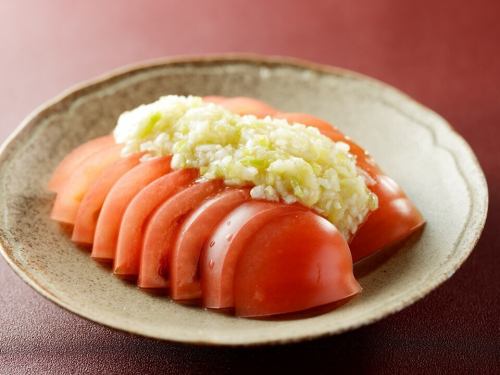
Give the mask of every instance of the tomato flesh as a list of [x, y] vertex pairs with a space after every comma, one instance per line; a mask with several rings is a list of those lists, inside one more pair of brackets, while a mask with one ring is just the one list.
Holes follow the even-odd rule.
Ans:
[[92, 244], [93, 242], [98, 216], [106, 197], [114, 184], [127, 172], [138, 164], [142, 155], [140, 152], [121, 159], [117, 161], [104, 170], [96, 181], [92, 185], [86, 193], [79, 207], [75, 221], [72, 237], [73, 242], [84, 244]]
[[360, 260], [378, 251], [391, 246], [405, 239], [422, 226], [425, 222], [422, 216], [415, 206], [408, 198], [396, 182], [389, 177], [384, 175], [380, 175], [376, 177], [376, 184], [369, 187], [378, 197], [379, 201], [379, 205], [378, 209], [372, 212], [355, 234], [349, 245], [351, 250], [352, 256], [355, 262]]
[[54, 220], [70, 224], [74, 224], [80, 205], [86, 193], [90, 187], [108, 167], [120, 159], [122, 145], [114, 145], [110, 147], [97, 152], [87, 158], [74, 168], [73, 172], [66, 183], [60, 187], [50, 216]]
[[168, 286], [166, 275], [168, 272], [168, 261], [175, 239], [180, 222], [184, 216], [204, 201], [205, 199], [219, 191], [223, 186], [222, 180], [211, 180], [204, 182], [195, 184], [173, 196], [161, 205], [153, 215], [146, 226], [140, 263], [139, 271], [138, 286], [142, 288], [164, 288]]
[[359, 293], [361, 288], [353, 276], [351, 255], [345, 239], [335, 227], [325, 219], [309, 211], [290, 211], [272, 219], [252, 236], [239, 256], [234, 277], [234, 303], [236, 315], [246, 317], [264, 316], [294, 312], [339, 301]]
[[190, 214], [184, 221], [179, 231], [175, 245], [172, 251], [169, 264], [170, 268], [171, 294], [173, 299], [182, 300], [197, 298], [201, 297], [201, 291], [200, 282], [197, 276], [198, 272], [198, 266], [200, 255], [204, 245], [207, 241], [217, 224], [234, 208], [250, 198], [248, 190], [238, 189], [227, 189], [206, 201]]
[[71, 151], [59, 164], [53, 173], [48, 185], [49, 190], [57, 193], [66, 183], [75, 169], [87, 158], [98, 151], [111, 147], [115, 142], [113, 136], [109, 135], [91, 140], [79, 146]]
[[126, 277], [130, 277], [137, 276], [139, 272], [139, 267], [144, 230], [148, 219], [157, 207], [172, 196], [188, 186], [198, 175], [197, 169], [183, 169], [166, 174], [153, 181], [139, 192], [132, 200], [126, 209], [122, 219], [119, 231], [116, 254], [114, 262], [114, 273]]
[[272, 202], [251, 200], [241, 205], [234, 210], [221, 221], [206, 243], [200, 261], [200, 270], [203, 302], [204, 306], [211, 308], [227, 308], [234, 306], [233, 283], [236, 265], [239, 256], [252, 236], [256, 234], [269, 220], [284, 212], [303, 210], [301, 206], [284, 204]]
[[170, 171], [170, 157], [162, 157], [143, 162], [136, 166], [121, 177], [114, 185], [105, 199], [97, 222], [94, 239], [94, 245], [91, 254], [93, 258], [105, 261], [114, 259], [120, 226], [123, 215], [128, 205], [138, 192], [148, 185], [151, 182]]

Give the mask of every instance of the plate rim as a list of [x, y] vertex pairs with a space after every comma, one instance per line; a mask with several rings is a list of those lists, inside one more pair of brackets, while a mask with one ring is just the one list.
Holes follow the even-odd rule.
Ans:
[[[250, 341], [230, 342], [214, 338], [196, 340], [166, 335], [151, 335], [134, 329], [86, 315], [53, 294], [29, 276], [29, 271], [8, 254], [6, 249], [11, 247], [1, 231], [0, 234], [0, 252], [7, 263], [23, 281], [44, 297], [51, 302], [80, 317], [103, 326], [127, 333], [164, 341], [200, 345], [235, 346], [249, 346], [291, 343], [335, 335], [374, 323], [411, 305], [438, 287], [454, 274], [472, 252], [483, 230], [488, 210], [488, 186], [484, 173], [476, 156], [468, 143], [444, 118], [395, 87], [375, 78], [347, 69], [313, 62], [292, 57], [262, 55], [243, 53], [190, 55], [159, 58], [137, 62], [113, 69], [94, 78], [77, 83], [34, 109], [4, 141], [0, 147], [0, 165], [4, 163], [9, 147], [14, 146], [16, 140], [27, 126], [47, 111], [64, 101], [88, 91], [97, 90], [102, 86], [125, 78], [129, 75], [168, 66], [192, 64], [196, 65], [242, 63], [273, 67], [282, 66], [302, 69], [324, 74], [342, 76], [371, 82], [381, 88], [386, 89], [430, 115], [434, 116], [444, 127], [449, 136], [454, 137], [461, 149], [466, 151], [465, 157], [471, 161], [474, 172], [476, 196], [470, 193], [471, 207], [466, 224], [474, 224], [466, 231], [473, 234], [462, 245], [464, 250], [448, 270], [420, 288], [408, 298], [402, 299], [399, 304], [380, 311], [364, 321], [352, 323], [340, 328], [307, 335], [297, 334], [287, 338], [265, 339], [254, 339]], [[451, 150], [436, 141], [436, 145], [446, 150], [453, 157], [459, 170], [460, 166]], [[471, 182], [461, 173], [467, 183]]]

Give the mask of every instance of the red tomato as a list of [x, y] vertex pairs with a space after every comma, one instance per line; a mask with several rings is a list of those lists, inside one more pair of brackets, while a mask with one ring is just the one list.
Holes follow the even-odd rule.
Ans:
[[374, 179], [378, 176], [383, 175], [383, 172], [369, 153], [361, 147], [348, 138], [344, 138], [342, 141], [346, 143], [350, 146], [350, 153], [356, 156], [356, 164], [363, 170], [368, 173], [369, 176]]
[[247, 317], [262, 316], [294, 312], [339, 301], [359, 293], [361, 288], [353, 276], [351, 255], [346, 241], [334, 226], [325, 219], [309, 211], [288, 211], [270, 221], [252, 236], [239, 256], [234, 277], [234, 303], [236, 315]]
[[114, 145], [109, 148], [103, 149], [93, 154], [84, 160], [77, 166], [73, 170], [73, 172], [66, 183], [60, 186], [51, 214], [51, 218], [57, 221], [72, 224], [74, 224], [81, 202], [89, 188], [99, 177], [104, 170], [121, 158], [121, 145]]
[[241, 115], [246, 115], [251, 114], [257, 117], [262, 118], [268, 116], [273, 116], [277, 111], [273, 108], [267, 104], [259, 100], [247, 97], [235, 97], [227, 98], [222, 102], [217, 96], [215, 102], [220, 105], [232, 112]]
[[376, 184], [369, 188], [378, 196], [379, 202], [379, 208], [370, 214], [366, 221], [361, 226], [355, 234], [350, 243], [350, 247], [353, 259], [355, 262], [364, 258], [374, 253], [379, 250], [392, 246], [402, 241], [422, 226], [425, 222], [419, 211], [417, 209], [394, 180], [387, 176], [381, 175], [376, 177]]
[[140, 152], [121, 159], [115, 162], [102, 172], [98, 179], [94, 182], [85, 195], [81, 203], [76, 216], [72, 239], [75, 242], [85, 244], [92, 244], [99, 214], [105, 199], [112, 187], [123, 175], [138, 164], [142, 155]]
[[211, 180], [193, 185], [175, 195], [162, 204], [153, 215], [146, 226], [140, 263], [138, 286], [144, 288], [164, 288], [168, 286], [167, 279], [169, 254], [174, 245], [178, 228], [183, 217], [200, 204], [208, 197], [214, 194], [224, 186], [222, 180]]
[[353, 259], [356, 262], [382, 249], [395, 244], [405, 239], [424, 224], [423, 218], [415, 206], [407, 197], [395, 181], [386, 176], [371, 156], [365, 150], [332, 126], [322, 120], [306, 114], [280, 113], [277, 116], [318, 128], [324, 135], [335, 141], [341, 141], [347, 143], [350, 147], [350, 152], [355, 155], [357, 165], [368, 174], [375, 183], [368, 185], [369, 189], [378, 196], [379, 208], [371, 213], [352, 239], [350, 243]]
[[168, 174], [159, 178], [152, 182], [143, 189], [132, 199], [125, 212], [120, 226], [116, 254], [114, 262], [114, 273], [125, 277], [137, 276], [139, 272], [140, 255], [146, 222], [156, 208], [166, 200], [183, 189], [193, 181], [198, 175], [198, 171], [194, 169], [182, 169]]
[[68, 180], [73, 172], [85, 159], [98, 151], [109, 148], [115, 143], [113, 136], [109, 135], [91, 140], [79, 146], [71, 151], [60, 163], [53, 173], [48, 185], [49, 190], [57, 193]]
[[162, 157], [153, 159], [139, 164], [124, 175], [116, 182], [105, 199], [96, 226], [93, 249], [91, 254], [93, 258], [101, 260], [114, 260], [119, 230], [123, 215], [129, 203], [136, 195], [141, 190], [151, 182], [170, 171], [170, 157]]
[[190, 214], [185, 220], [180, 228], [176, 242], [171, 254], [169, 265], [170, 265], [171, 294], [173, 299], [183, 300], [197, 298], [201, 297], [201, 289], [198, 277], [198, 265], [201, 252], [204, 245], [218, 223], [234, 208], [250, 198], [248, 190], [238, 189], [227, 189], [206, 201]]
[[268, 221], [284, 212], [289, 212], [299, 210], [305, 210], [301, 206], [262, 201], [251, 200], [239, 206], [223, 219], [207, 241], [200, 260], [200, 268], [203, 302], [204, 306], [211, 308], [223, 308], [232, 307], [234, 303], [233, 294], [233, 283], [236, 265], [239, 256], [252, 236], [260, 230]]

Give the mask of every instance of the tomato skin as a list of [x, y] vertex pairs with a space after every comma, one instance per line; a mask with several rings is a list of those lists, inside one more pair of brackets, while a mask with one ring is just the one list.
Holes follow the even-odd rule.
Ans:
[[121, 221], [124, 213], [128, 205], [138, 192], [151, 182], [170, 171], [170, 157], [163, 157], [149, 160], [141, 163], [129, 171], [116, 182], [105, 199], [97, 223], [94, 239], [94, 244], [91, 256], [95, 259], [106, 261], [113, 260], [115, 256], [116, 249]]
[[155, 180], [145, 187], [135, 196], [127, 207], [122, 219], [119, 231], [116, 254], [114, 262], [114, 273], [124, 277], [130, 277], [137, 276], [139, 272], [139, 268], [144, 230], [148, 219], [157, 207], [182, 189], [186, 188], [198, 175], [198, 171], [194, 169], [182, 169], [167, 174]]
[[142, 288], [165, 288], [169, 285], [165, 274], [168, 269], [168, 261], [182, 217], [188, 213], [200, 204], [207, 198], [222, 189], [224, 183], [220, 180], [212, 180], [195, 184], [173, 196], [162, 204], [153, 215], [146, 226], [140, 263], [138, 286]]
[[344, 135], [336, 128], [324, 121], [307, 114], [297, 113], [278, 113], [277, 116], [318, 128], [322, 134], [336, 142], [340, 141], [348, 144], [351, 152], [356, 158], [356, 163], [370, 178], [374, 183], [368, 184], [368, 188], [378, 197], [379, 207], [369, 215], [349, 243], [354, 263], [369, 256], [378, 251], [391, 246], [405, 239], [422, 226], [425, 221], [416, 207], [408, 198], [398, 184], [384, 173], [369, 153], [349, 138]]
[[274, 202], [250, 200], [235, 209], [221, 221], [206, 243], [200, 261], [200, 268], [203, 304], [207, 308], [226, 308], [234, 306], [233, 283], [236, 265], [240, 254], [252, 236], [260, 230], [268, 221], [284, 212], [293, 212], [306, 209], [302, 206], [296, 205], [290, 205]]
[[172, 251], [169, 264], [170, 268], [171, 294], [172, 298], [178, 300], [184, 300], [198, 298], [201, 296], [201, 289], [200, 282], [197, 277], [198, 265], [201, 253], [204, 245], [219, 222], [234, 208], [250, 198], [248, 189], [238, 189], [230, 188], [207, 200], [189, 215], [184, 221], [179, 231], [175, 245]]
[[376, 177], [376, 183], [369, 188], [378, 196], [379, 202], [379, 207], [369, 215], [367, 219], [357, 231], [349, 244], [354, 263], [378, 251], [396, 244], [402, 241], [424, 225], [425, 222], [422, 216], [415, 206], [408, 198], [396, 182], [389, 177], [384, 175], [380, 175]]
[[48, 185], [48, 190], [57, 193], [66, 183], [75, 169], [88, 157], [97, 152], [110, 147], [115, 144], [113, 136], [109, 135], [90, 140], [71, 151], [59, 164], [53, 173]]
[[97, 219], [105, 199], [112, 187], [123, 175], [139, 163], [142, 153], [137, 153], [121, 159], [117, 161], [104, 170], [96, 181], [92, 185], [86, 193], [81, 203], [76, 216], [74, 228], [72, 236], [72, 241], [83, 244], [92, 244], [94, 238]]
[[121, 145], [115, 145], [101, 150], [91, 155], [74, 168], [73, 172], [67, 181], [60, 187], [51, 212], [51, 219], [70, 224], [74, 224], [81, 203], [86, 193], [90, 187], [101, 175], [104, 170], [121, 158]]
[[297, 211], [283, 214], [270, 221], [253, 236], [239, 257], [234, 278], [234, 303], [236, 315], [244, 317], [254, 317], [295, 312], [339, 301], [359, 293], [361, 288], [353, 276], [351, 255], [345, 239], [332, 224], [320, 216], [309, 211]]

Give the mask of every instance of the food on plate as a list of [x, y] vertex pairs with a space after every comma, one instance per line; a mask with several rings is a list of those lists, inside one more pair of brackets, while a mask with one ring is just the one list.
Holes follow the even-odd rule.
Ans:
[[[52, 219], [69, 224], [74, 224], [76, 218], [82, 201], [86, 193], [94, 182], [105, 170], [116, 162], [120, 160], [121, 146], [114, 144], [108, 148], [102, 149], [82, 160], [78, 165], [73, 168], [73, 171], [66, 180], [66, 182], [58, 187], [56, 199], [51, 214]], [[56, 170], [56, 172], [63, 174], [67, 171], [64, 167], [60, 169]], [[54, 175], [54, 180], [59, 180], [58, 175]]]
[[92, 257], [98, 261], [112, 262], [115, 275], [134, 280], [142, 288], [168, 291], [175, 301], [200, 300], [203, 306], [214, 309], [234, 309], [236, 316], [256, 317], [290, 313], [346, 301], [360, 292], [361, 288], [353, 274], [353, 263], [403, 241], [424, 224], [421, 214], [393, 179], [385, 175], [368, 153], [328, 122], [308, 114], [280, 112], [264, 102], [252, 98], [211, 96], [203, 98], [170, 95], [122, 114], [112, 135], [92, 140], [78, 147], [62, 161], [50, 180], [49, 189], [57, 194], [51, 216], [56, 221], [74, 225], [72, 238], [75, 242], [92, 246]]

